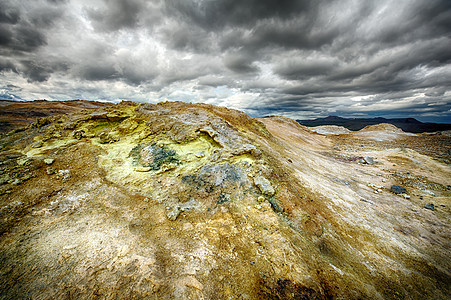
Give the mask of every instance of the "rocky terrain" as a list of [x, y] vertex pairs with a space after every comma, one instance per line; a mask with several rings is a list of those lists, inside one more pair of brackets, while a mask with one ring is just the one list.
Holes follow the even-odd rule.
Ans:
[[[310, 129], [284, 117], [252, 118], [239, 111], [209, 105], [170, 102], [153, 105], [124, 102], [114, 105], [96, 105], [81, 101], [72, 108], [47, 115], [30, 124], [1, 135], [0, 148], [0, 299], [356, 299], [448, 299], [450, 294], [450, 202], [451, 198], [450, 133], [408, 134], [390, 125], [371, 126], [357, 132], [349, 132], [342, 128]], [[23, 104], [25, 112], [32, 113], [36, 103]]]

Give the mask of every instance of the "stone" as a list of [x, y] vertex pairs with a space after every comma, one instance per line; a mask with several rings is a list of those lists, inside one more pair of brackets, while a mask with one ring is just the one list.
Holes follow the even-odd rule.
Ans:
[[201, 151], [195, 154], [195, 155], [197, 158], [201, 158], [205, 156], [205, 153]]
[[423, 191], [428, 194], [434, 197], [436, 197], [436, 195], [433, 191], [426, 189], [423, 190]]
[[44, 163], [48, 165], [51, 165], [55, 160], [52, 158], [46, 158], [48, 159], [44, 159]]
[[148, 172], [152, 170], [152, 168], [151, 167], [147, 167], [137, 166], [139, 167], [134, 167], [134, 171], [139, 172]]
[[271, 205], [272, 209], [276, 212], [283, 212], [283, 208], [279, 205], [274, 197], [271, 197], [268, 201]]
[[173, 163], [164, 163], [163, 165], [162, 163], [160, 170], [157, 171], [158, 175], [160, 173], [163, 173], [174, 169], [177, 168], [177, 165]]
[[166, 215], [169, 220], [174, 221], [176, 220], [179, 215], [180, 215], [181, 211], [179, 207], [174, 207], [173, 209], [169, 211]]
[[23, 182], [19, 179], [18, 178], [14, 179], [11, 183], [11, 184], [16, 185], [18, 185], [22, 183]]
[[425, 204], [424, 207], [425, 208], [431, 210], [435, 210], [435, 207], [433, 203], [427, 203], [429, 204]]
[[254, 183], [264, 195], [271, 196], [273, 196], [275, 193], [274, 189], [271, 184], [270, 181], [265, 178], [261, 176], [258, 176], [254, 178]]
[[176, 153], [174, 150], [170, 149], [163, 145], [152, 144], [148, 145], [144, 144], [138, 144], [130, 151], [129, 155], [133, 160], [133, 165], [138, 166], [149, 168], [154, 171], [161, 170], [162, 166], [166, 165], [165, 170], [162, 172], [174, 169], [177, 165], [178, 161]]
[[83, 130], [76, 130], [78, 131], [74, 131], [73, 136], [75, 139], [80, 140], [84, 137], [85, 133], [85, 131]]
[[265, 197], [261, 196], [260, 195], [257, 199], [258, 202], [260, 203], [264, 201], [265, 201]]
[[31, 159], [24, 157], [21, 158], [17, 160], [17, 164], [20, 166], [29, 166], [31, 163]]
[[369, 156], [365, 156], [363, 159], [365, 163], [370, 165], [374, 164], [374, 162], [373, 158]]
[[62, 179], [63, 182], [66, 182], [70, 177], [70, 170], [58, 170], [57, 174], [58, 178], [58, 179]]
[[51, 175], [56, 173], [57, 172], [56, 168], [52, 167], [47, 167], [46, 172], [48, 175]]
[[393, 185], [392, 187], [391, 185], [390, 191], [395, 194], [403, 194], [407, 193], [407, 190], [403, 187], [397, 185]]

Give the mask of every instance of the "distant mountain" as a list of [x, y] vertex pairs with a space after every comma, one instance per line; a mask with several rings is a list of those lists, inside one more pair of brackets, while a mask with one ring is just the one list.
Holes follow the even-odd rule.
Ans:
[[424, 123], [412, 118], [387, 119], [382, 117], [372, 118], [344, 118], [336, 116], [328, 116], [328, 117], [311, 120], [296, 120], [299, 124], [310, 127], [325, 125], [333, 125], [342, 126], [350, 130], [359, 130], [369, 125], [374, 125], [382, 123], [387, 123], [392, 124], [406, 132], [418, 133], [451, 130], [451, 124], [428, 123]]

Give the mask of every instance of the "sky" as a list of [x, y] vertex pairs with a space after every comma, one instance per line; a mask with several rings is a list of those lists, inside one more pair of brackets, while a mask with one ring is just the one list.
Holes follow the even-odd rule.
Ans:
[[148, 0], [0, 0], [0, 99], [31, 100], [37, 99], [58, 100], [80, 99], [110, 101], [128, 100], [154, 103], [165, 101], [203, 102], [242, 110], [252, 116], [281, 115], [296, 119], [310, 119], [332, 115], [347, 117], [414, 117], [422, 121], [451, 123], [451, 1], [445, 0]]

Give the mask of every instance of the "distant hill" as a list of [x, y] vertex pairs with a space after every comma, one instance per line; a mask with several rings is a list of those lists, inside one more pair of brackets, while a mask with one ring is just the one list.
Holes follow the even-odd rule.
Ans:
[[31, 101], [20, 101], [0, 100], [0, 134], [5, 133], [18, 128], [26, 126], [31, 123], [35, 122], [38, 118], [62, 115], [83, 110], [94, 110], [113, 105], [113, 103], [98, 102], [94, 101], [82, 100], [56, 101], [39, 100]]
[[360, 130], [369, 125], [376, 125], [382, 123], [387, 123], [392, 124], [406, 132], [418, 133], [451, 130], [451, 124], [428, 123], [424, 123], [412, 118], [387, 119], [382, 117], [372, 118], [344, 118], [336, 116], [329, 116], [324, 118], [320, 118], [313, 120], [297, 120], [298, 123], [305, 126], [312, 127], [326, 125], [334, 125], [341, 126], [354, 131]]

